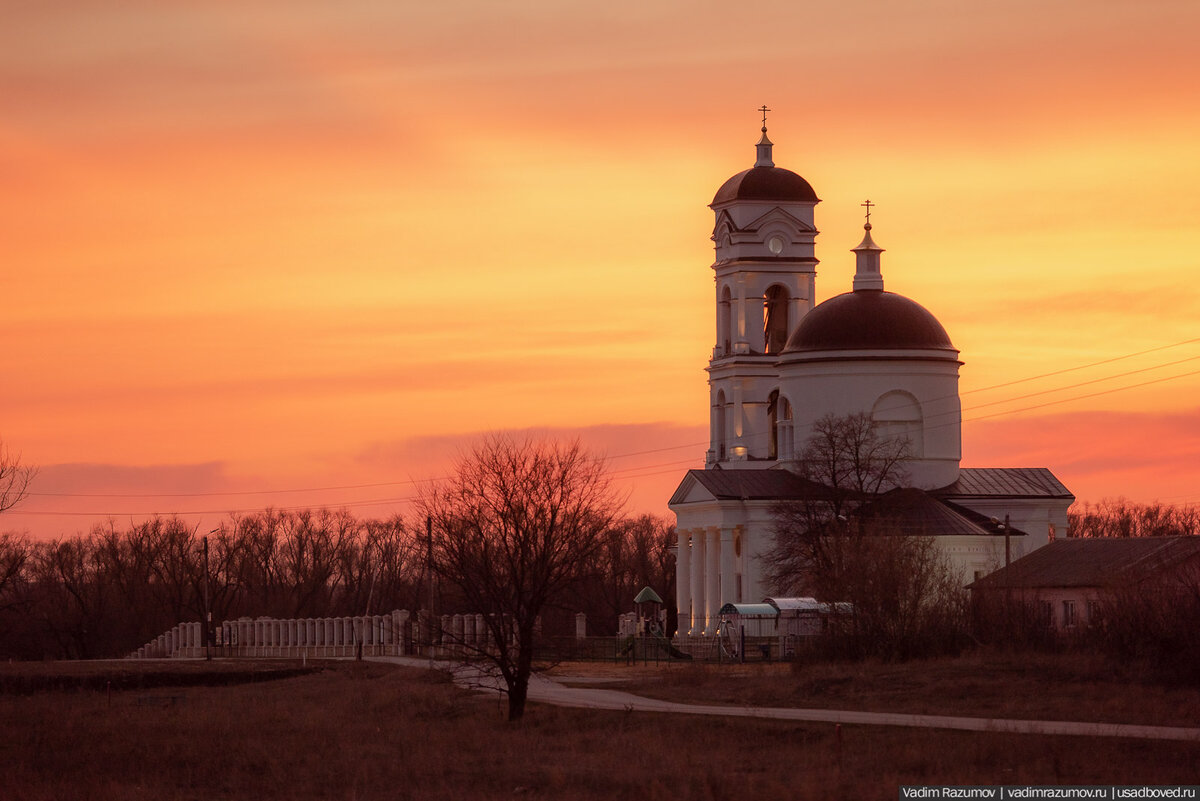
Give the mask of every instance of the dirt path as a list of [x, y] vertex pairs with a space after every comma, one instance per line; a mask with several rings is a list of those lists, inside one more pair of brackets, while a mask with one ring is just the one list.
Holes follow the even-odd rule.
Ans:
[[[566, 707], [698, 715], [742, 717], [798, 721], [1037, 734], [1113, 737], [1200, 742], [1200, 728], [1192, 728], [1127, 724], [1024, 720], [838, 710], [691, 704], [652, 699], [622, 691], [585, 687], [568, 687], [536, 674], [531, 680], [528, 698], [533, 701]], [[453, 670], [456, 683], [473, 689], [496, 691], [499, 681], [468, 665], [453, 666], [449, 663], [434, 663], [435, 667]], [[430, 660], [404, 657], [378, 657], [373, 659], [414, 667], [431, 667]]]

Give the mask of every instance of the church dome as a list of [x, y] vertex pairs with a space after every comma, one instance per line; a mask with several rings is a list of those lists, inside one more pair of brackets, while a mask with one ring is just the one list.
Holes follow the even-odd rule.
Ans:
[[813, 308], [802, 320], [787, 342], [784, 352], [839, 350], [919, 349], [954, 350], [948, 334], [932, 313], [919, 304], [901, 295], [880, 290], [858, 290], [831, 298]]
[[810, 184], [801, 176], [784, 168], [769, 166], [756, 166], [732, 176], [719, 188], [710, 205], [715, 206], [735, 201], [811, 202], [815, 203], [820, 201]]

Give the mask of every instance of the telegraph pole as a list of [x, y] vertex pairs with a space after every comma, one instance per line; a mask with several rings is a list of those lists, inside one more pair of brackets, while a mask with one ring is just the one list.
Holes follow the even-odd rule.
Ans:
[[203, 558], [204, 580], [203, 584], [204, 618], [203, 630], [204, 634], [205, 660], [211, 661], [211, 620], [209, 576], [209, 549], [208, 536], [206, 535], [202, 538], [203, 550]]
[[1004, 522], [1005, 536], [1005, 567], [1007, 568], [1011, 562], [1011, 545], [1010, 522], [1010, 515], [1006, 513]]
[[426, 521], [427, 553], [426, 568], [429, 574], [429, 643], [428, 650], [431, 667], [433, 662], [433, 652], [435, 624], [436, 615], [434, 598], [435, 594], [435, 578], [433, 561], [432, 515], [427, 515]]

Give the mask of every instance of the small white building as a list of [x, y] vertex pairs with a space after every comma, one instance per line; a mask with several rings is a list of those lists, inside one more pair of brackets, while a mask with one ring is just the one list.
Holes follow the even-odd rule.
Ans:
[[925, 512], [924, 519], [942, 521], [929, 530], [967, 582], [1004, 565], [1006, 530], [990, 521], [1009, 519], [1008, 546], [1014, 559], [1066, 534], [1067, 510], [1075, 498], [1046, 467], [961, 469], [961, 408], [958, 391], [959, 352], [935, 316], [915, 301], [884, 290], [880, 247], [873, 241], [869, 203], [863, 240], [856, 248], [852, 289], [814, 306], [816, 269], [814, 208], [821, 201], [804, 177], [776, 165], [764, 123], [754, 166], [728, 179], [713, 197], [716, 342], [707, 368], [710, 400], [710, 443], [703, 470], [689, 470], [668, 503], [677, 518], [677, 598], [680, 636], [714, 634], [723, 605], [764, 598], [776, 589], [764, 585], [761, 557], [771, 543], [774, 507], [781, 501], [798, 498], [805, 482], [789, 469], [811, 435], [813, 423], [825, 415], [870, 414], [879, 434], [909, 439], [908, 484], [946, 514]]

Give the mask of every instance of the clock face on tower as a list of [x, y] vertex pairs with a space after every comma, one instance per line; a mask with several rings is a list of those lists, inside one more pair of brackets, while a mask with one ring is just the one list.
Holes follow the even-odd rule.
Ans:
[[783, 237], [776, 235], [772, 235], [767, 242], [767, 249], [773, 254], [777, 256], [781, 254], [785, 243]]

